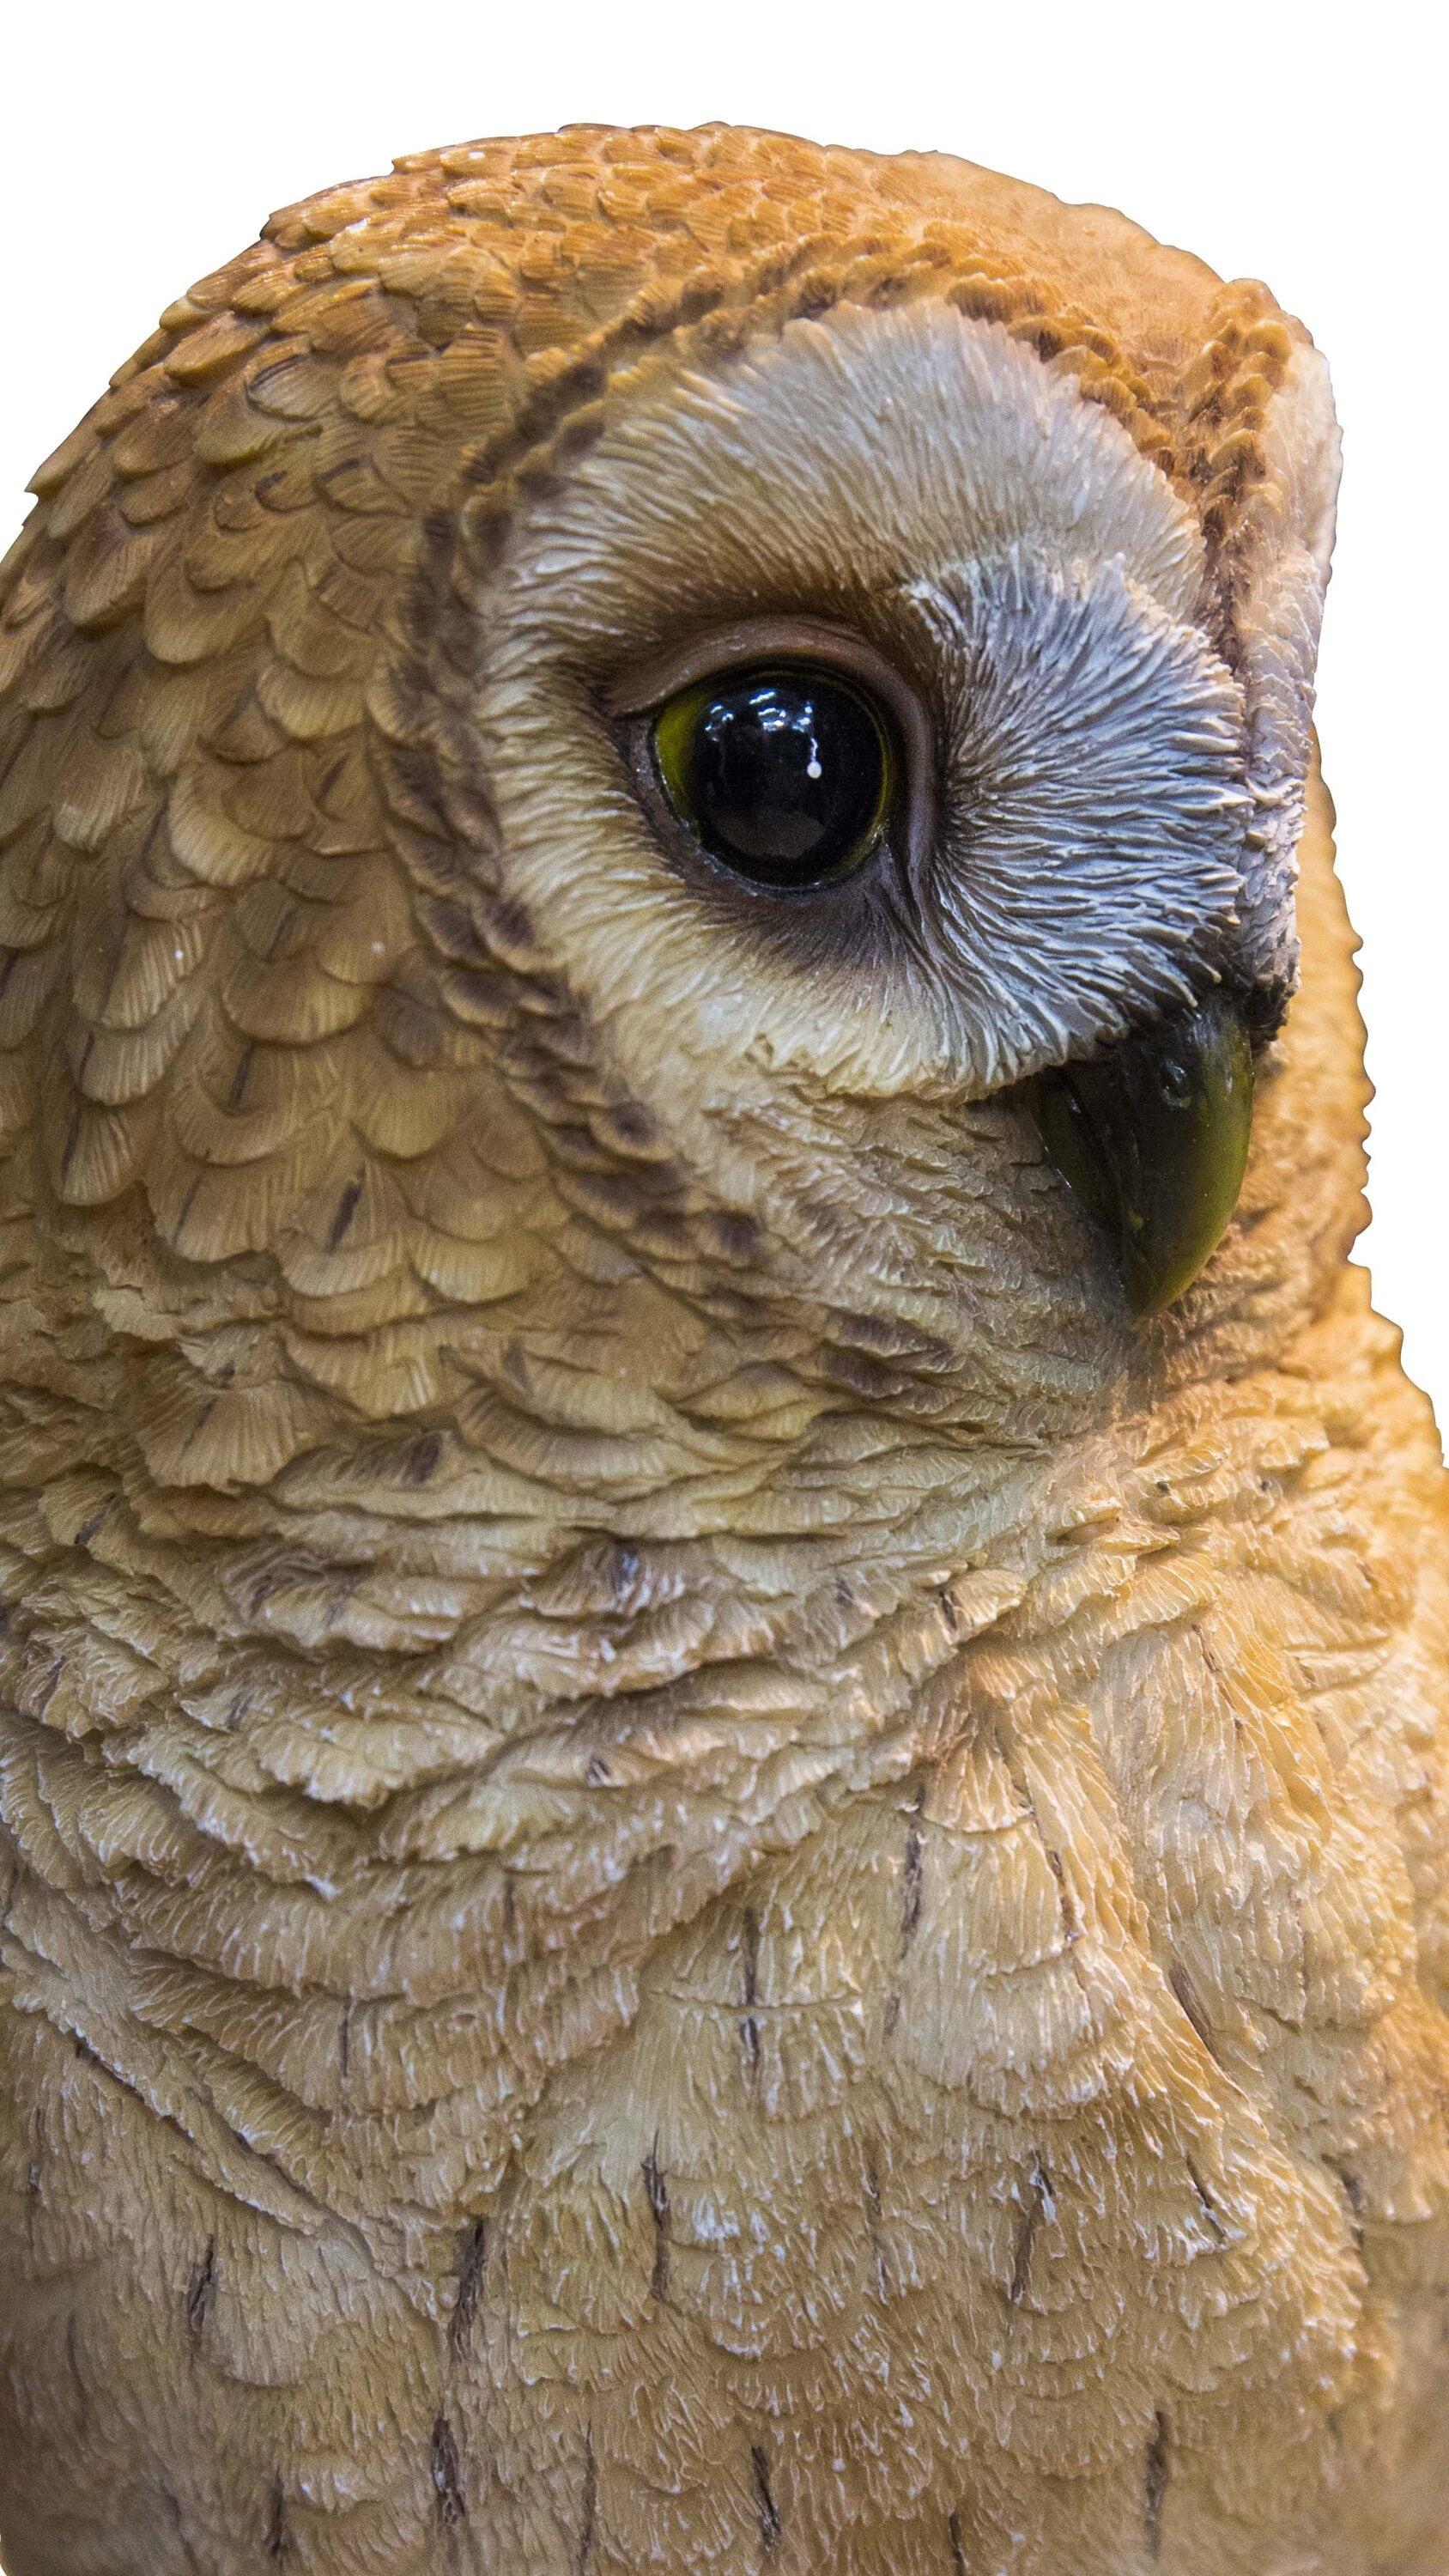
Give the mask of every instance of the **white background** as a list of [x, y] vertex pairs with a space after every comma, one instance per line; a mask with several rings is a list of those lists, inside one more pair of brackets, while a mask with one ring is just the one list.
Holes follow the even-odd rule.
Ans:
[[1319, 714], [1349, 899], [1363, 938], [1374, 1113], [1371, 1260], [1378, 1304], [1405, 1325], [1409, 1367], [1449, 1415], [1449, 1311], [1443, 1293], [1449, 903], [1439, 782], [1446, 576], [1445, 329], [1440, 307], [1444, 85], [1428, 8], [1265, 5], [1202, 11], [1108, 0], [999, 0], [988, 10], [888, 0], [871, 9], [801, 0], [596, 0], [592, 8], [422, 0], [305, 0], [246, 8], [153, 0], [58, 8], [13, 3], [0, 38], [0, 271], [5, 399], [0, 404], [0, 544], [21, 521], [23, 484], [177, 292], [244, 245], [271, 209], [418, 147], [581, 120], [691, 124], [719, 116], [877, 148], [940, 147], [1036, 181], [1071, 199], [1105, 199], [1230, 275], [1261, 275], [1308, 324], [1332, 362], [1347, 442], [1339, 550], [1323, 650]]

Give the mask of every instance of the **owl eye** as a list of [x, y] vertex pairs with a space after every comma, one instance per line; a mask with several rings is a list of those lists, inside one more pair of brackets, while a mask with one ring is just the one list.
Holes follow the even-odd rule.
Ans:
[[659, 778], [673, 811], [714, 860], [751, 884], [793, 893], [836, 884], [863, 868], [880, 842], [894, 793], [896, 764], [892, 732], [866, 693], [835, 672], [819, 666], [782, 664], [738, 669], [698, 680], [668, 699], [654, 718], [651, 747]]

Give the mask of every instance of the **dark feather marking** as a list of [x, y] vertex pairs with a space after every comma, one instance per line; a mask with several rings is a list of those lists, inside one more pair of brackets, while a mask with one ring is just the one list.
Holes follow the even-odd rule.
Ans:
[[642, 2170], [654, 2228], [654, 2250], [651, 2280], [651, 2296], [662, 2300], [667, 2296], [669, 2276], [670, 2200], [666, 2181], [658, 2160], [658, 2139], [656, 2134], [650, 2153], [643, 2163]]
[[435, 1473], [442, 1455], [443, 1443], [441, 1433], [435, 1430], [423, 1434], [410, 1446], [404, 1466], [404, 1479], [410, 1486], [425, 1485]]
[[744, 2001], [747, 2009], [752, 2009], [758, 2000], [759, 1921], [754, 1909], [746, 1908], [743, 1913], [743, 1975]]
[[449, 2326], [449, 2349], [455, 2363], [471, 2354], [473, 2328], [483, 2289], [489, 2256], [490, 2234], [488, 2221], [480, 2217], [465, 2225], [459, 2234], [458, 2287]]
[[183, 1455], [200, 1438], [214, 1414], [218, 1400], [214, 1395], [203, 1404], [183, 1444]]
[[747, 2012], [740, 2026], [748, 2070], [751, 2077], [758, 2072], [760, 2056], [760, 2028], [754, 2009], [758, 1998], [759, 1920], [752, 1908], [743, 1911], [743, 1997]]
[[1075, 1945], [1081, 1937], [1081, 1929], [1060, 1853], [1048, 1839], [1020, 1764], [1004, 1734], [999, 1729], [994, 1736], [995, 1747], [1006, 1769], [1014, 1791], [1039, 1838], [1043, 1854], [1057, 1884], [1064, 1938], [1069, 1945]]
[[208, 2240], [203, 2256], [191, 2270], [185, 2301], [185, 2319], [187, 2335], [194, 2354], [199, 2349], [214, 2300], [217, 2276], [217, 2250], [215, 2235]]
[[1039, 2161], [1034, 2161], [1029, 2182], [1029, 2197], [1021, 2213], [1017, 2234], [1012, 2278], [1008, 2290], [1008, 2299], [1013, 2306], [1020, 2306], [1025, 2298], [1034, 2243], [1040, 2225], [1054, 2216], [1054, 2198], [1046, 2171]]
[[1041, 1831], [1040, 1821], [1033, 1806], [1031, 1812], [1039, 1834], [1045, 1858], [1057, 1883], [1064, 1934], [1068, 1943], [1075, 1943], [1080, 1936], [1080, 1927], [1067, 1885], [1064, 1866], [1060, 1853], [1047, 1839]]
[[337, 1249], [346, 1234], [356, 1210], [364, 1185], [364, 1176], [359, 1174], [348, 1181], [340, 1194], [329, 1231], [327, 1247], [329, 1251]]
[[1216, 2060], [1217, 2052], [1210, 2024], [1185, 1968], [1175, 1962], [1169, 1972], [1169, 1984], [1188, 2022], [1204, 2047]]
[[265, 2545], [268, 2556], [276, 2563], [282, 2563], [290, 2552], [290, 2537], [283, 2481], [280, 2472], [274, 2479], [271, 2493], [270, 2508]]
[[890, 2283], [881, 2231], [882, 2209], [878, 2170], [873, 2159], [865, 2165], [864, 2188], [869, 2213], [868, 2226], [875, 2262], [878, 2294], [883, 2302], [890, 2297]]
[[467, 2519], [467, 2507], [463, 2490], [461, 2463], [456, 2437], [446, 2416], [439, 2413], [432, 2430], [429, 2459], [430, 2474], [437, 2501], [438, 2517], [445, 2529], [453, 2529]]
[[1361, 2216], [1365, 2205], [1364, 2191], [1359, 2178], [1348, 2168], [1336, 2165], [1331, 2167], [1339, 2180], [1349, 2207], [1355, 2217]]
[[954, 2510], [949, 2514], [947, 2528], [951, 2547], [953, 2576], [970, 2576], [962, 2538], [959, 2510]]
[[1365, 2208], [1365, 2194], [1359, 2177], [1349, 2168], [1329, 2162], [1329, 2169], [1340, 2183], [1350, 2215], [1352, 2240], [1358, 2253], [1362, 2256], [1364, 2245], [1363, 2213]]
[[904, 1891], [900, 1943], [902, 1953], [908, 1948], [920, 1922], [923, 1898], [922, 1837], [918, 1823], [913, 1820], [907, 1830], [904, 1854]]
[[1200, 2175], [1193, 2158], [1189, 2154], [1185, 2159], [1188, 2173], [1200, 2203], [1207, 2225], [1219, 2245], [1228, 2243], [1229, 2232], [1222, 2220], [1213, 2197]]
[[781, 2537], [781, 2518], [771, 2492], [768, 2457], [763, 2446], [757, 2445], [751, 2449], [751, 2462], [761, 2548], [767, 2556], [773, 2553]]
[[578, 2576], [586, 2576], [593, 2554], [596, 2524], [597, 2494], [597, 2471], [591, 2428], [585, 2432], [584, 2473], [577, 2566]]
[[758, 1258], [762, 1239], [762, 1233], [758, 1220], [745, 1211], [714, 1210], [708, 1220], [708, 1231], [714, 1247], [728, 1260], [736, 1262], [749, 1262]]
[[1156, 2415], [1153, 2435], [1147, 2449], [1144, 2480], [1144, 2527], [1149, 2557], [1155, 2565], [1161, 2553], [1163, 2512], [1170, 2474], [1167, 2419], [1160, 2410]]

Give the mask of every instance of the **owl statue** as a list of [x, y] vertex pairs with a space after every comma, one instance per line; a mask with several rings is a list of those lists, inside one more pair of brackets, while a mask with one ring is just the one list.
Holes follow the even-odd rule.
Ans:
[[11, 2576], [1432, 2576], [1449, 2571], [1449, 1499], [1431, 1418], [1346, 1254], [1363, 1220], [1361, 1027], [1310, 716], [1338, 452], [1325, 368], [1298, 322], [1125, 221], [933, 154], [879, 158], [754, 132], [586, 129], [427, 154], [302, 204], [181, 300], [49, 464], [0, 588], [0, 1016], [4, 1288], [0, 1460], [0, 2551]]

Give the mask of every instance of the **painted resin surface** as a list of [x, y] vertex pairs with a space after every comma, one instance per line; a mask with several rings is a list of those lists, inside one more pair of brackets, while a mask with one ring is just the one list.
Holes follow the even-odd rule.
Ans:
[[[0, 584], [0, 2554], [22, 2576], [1442, 2576], [1449, 2564], [1446, 1491], [1432, 1422], [1346, 1254], [1363, 1220], [1361, 1027], [1309, 717], [1337, 459], [1325, 371], [1299, 324], [1121, 219], [934, 155], [882, 159], [755, 133], [586, 130], [427, 155], [298, 207], [182, 300], [54, 459]], [[1184, 1255], [1169, 1121], [1140, 1118], [1122, 1065], [1187, 1029], [1185, 1099], [1219, 1128], [1253, 1082], [1247, 1172]], [[762, 821], [751, 762], [814, 746]], [[1241, 1051], [1213, 1072], [1200, 1014], [1223, 1010]]]

